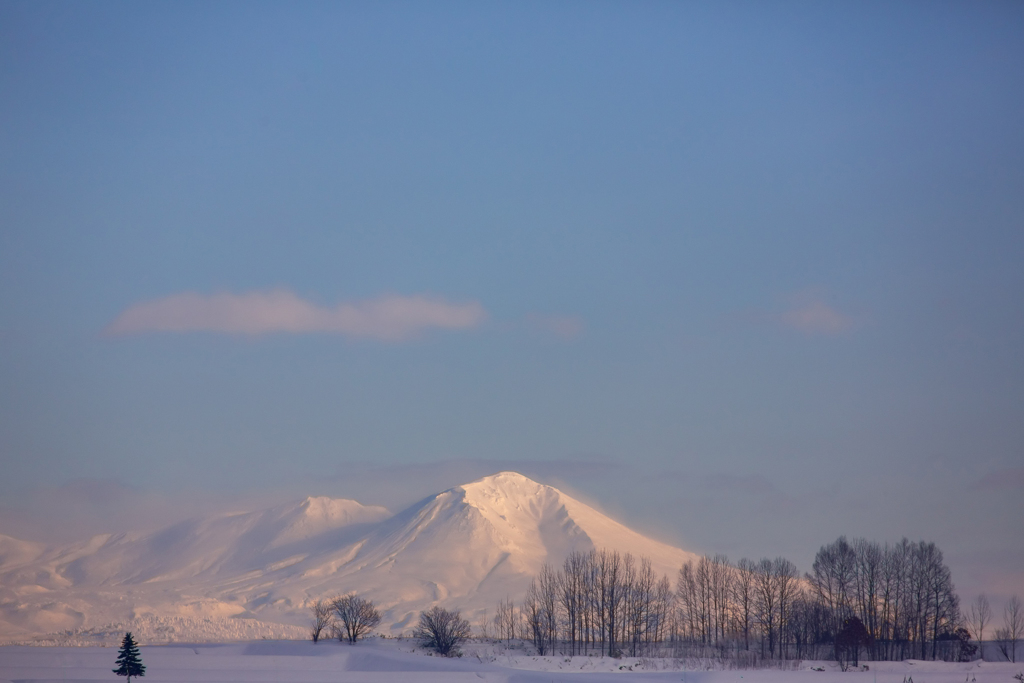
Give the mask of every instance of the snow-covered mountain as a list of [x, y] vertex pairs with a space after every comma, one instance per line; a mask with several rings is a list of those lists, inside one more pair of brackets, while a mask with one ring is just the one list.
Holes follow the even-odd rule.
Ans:
[[112, 624], [158, 625], [150, 639], [179, 640], [230, 639], [240, 633], [252, 635], [252, 624], [305, 626], [309, 601], [354, 590], [375, 601], [385, 615], [380, 630], [398, 633], [410, 629], [420, 611], [437, 603], [460, 609], [475, 620], [504, 597], [521, 598], [529, 582], [545, 563], [560, 564], [569, 551], [607, 548], [649, 557], [656, 571], [673, 577], [679, 566], [694, 555], [639, 535], [568, 495], [513, 472], [503, 472], [432, 496], [393, 516], [384, 508], [328, 498], [308, 498], [302, 502], [257, 512], [229, 514], [179, 523], [151, 534], [100, 535], [83, 542], [53, 548], [0, 536], [0, 640], [21, 640], [59, 631], [82, 632]]

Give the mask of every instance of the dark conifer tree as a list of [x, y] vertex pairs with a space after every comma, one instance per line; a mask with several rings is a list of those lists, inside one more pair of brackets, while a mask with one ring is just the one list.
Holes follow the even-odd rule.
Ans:
[[129, 632], [125, 634], [116, 662], [119, 667], [111, 671], [120, 676], [127, 676], [127, 683], [131, 683], [130, 682], [132, 676], [142, 677], [145, 673], [145, 667], [142, 663], [139, 649], [132, 637], [132, 634]]

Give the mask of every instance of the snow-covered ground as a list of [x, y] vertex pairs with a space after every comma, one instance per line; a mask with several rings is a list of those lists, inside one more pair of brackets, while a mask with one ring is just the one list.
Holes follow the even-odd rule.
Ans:
[[[690, 683], [720, 683], [739, 681], [746, 683], [902, 683], [911, 677], [915, 683], [1015, 683], [1013, 676], [1024, 668], [1024, 664], [977, 662], [966, 664], [914, 661], [869, 663], [869, 669], [843, 673], [831, 662], [800, 662], [791, 670], [694, 670], [694, 664], [671, 659], [584, 657], [540, 657], [488, 643], [467, 644], [463, 657], [449, 659], [430, 656], [408, 639], [373, 639], [353, 645], [330, 641], [324, 642], [260, 640], [247, 643], [147, 646], [141, 648], [142, 659], [147, 668], [143, 681], [218, 682], [317, 682], [321, 681], [383, 683], [414, 681], [429, 683], [447, 681], [535, 682], [568, 681], [583, 683], [590, 681], [684, 681]], [[121, 680], [112, 673], [117, 651], [115, 647], [54, 647], [0, 646], [0, 681], [23, 683], [63, 681]]]

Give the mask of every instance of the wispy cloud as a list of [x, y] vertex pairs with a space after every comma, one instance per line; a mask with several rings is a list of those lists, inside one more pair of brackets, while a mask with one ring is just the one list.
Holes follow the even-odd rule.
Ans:
[[342, 302], [333, 307], [323, 307], [305, 300], [286, 289], [262, 292], [202, 294], [193, 292], [181, 293], [133, 305], [122, 312], [105, 330], [106, 334], [116, 336], [155, 332], [206, 332], [249, 335], [276, 333], [334, 333], [352, 337], [396, 341], [406, 339], [433, 328], [459, 330], [477, 327], [487, 316], [479, 302], [453, 303], [442, 298], [423, 294], [409, 296], [385, 295], [371, 300]]
[[976, 482], [973, 488], [981, 490], [988, 490], [1019, 489], [1024, 490], [1024, 467], [1009, 468], [991, 472]]
[[553, 335], [561, 339], [568, 340], [579, 336], [584, 330], [585, 326], [582, 318], [577, 316], [545, 315], [531, 313], [526, 316], [526, 323], [532, 329]]
[[762, 475], [741, 475], [726, 473], [715, 473], [707, 476], [706, 482], [709, 487], [720, 490], [724, 490], [744, 494], [752, 494], [773, 495], [779, 493], [777, 487]]
[[48, 543], [63, 543], [82, 540], [96, 534], [154, 530], [185, 519], [229, 512], [256, 510], [302, 499], [309, 492], [295, 487], [294, 482], [280, 483], [276, 489], [239, 492], [210, 489], [181, 490], [171, 493], [130, 486], [116, 479], [79, 478], [58, 486], [47, 485], [37, 488], [26, 488], [0, 502], [0, 533], [24, 540]]
[[862, 322], [861, 317], [840, 310], [829, 303], [826, 291], [820, 287], [811, 287], [791, 293], [783, 298], [780, 306], [773, 311], [759, 310], [749, 312], [746, 317], [748, 321], [790, 329], [809, 336], [838, 336], [852, 331]]
[[844, 333], [852, 329], [854, 325], [854, 321], [852, 317], [842, 313], [820, 300], [813, 300], [784, 312], [778, 316], [779, 321], [786, 326], [808, 335], [836, 335]]

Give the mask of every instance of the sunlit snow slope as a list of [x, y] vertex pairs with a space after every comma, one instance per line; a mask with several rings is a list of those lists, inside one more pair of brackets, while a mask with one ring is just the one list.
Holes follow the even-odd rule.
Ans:
[[68, 630], [75, 636], [112, 625], [134, 625], [152, 641], [230, 639], [241, 632], [252, 636], [254, 624], [306, 625], [309, 601], [354, 590], [375, 601], [384, 613], [383, 631], [402, 632], [412, 627], [419, 611], [439, 602], [476, 619], [507, 595], [518, 600], [543, 563], [559, 564], [570, 551], [606, 548], [650, 557], [657, 572], [672, 576], [691, 554], [641, 536], [562, 492], [512, 472], [503, 472], [432, 496], [392, 517], [384, 508], [364, 506], [354, 501], [316, 498], [268, 510], [186, 521], [148, 535], [101, 535], [80, 543], [52, 548], [0, 536], [0, 640], [22, 640]]

